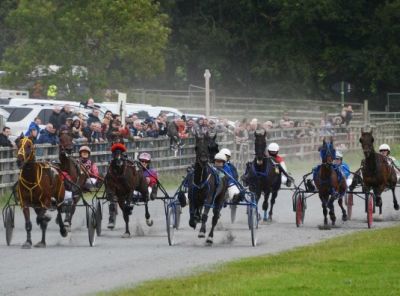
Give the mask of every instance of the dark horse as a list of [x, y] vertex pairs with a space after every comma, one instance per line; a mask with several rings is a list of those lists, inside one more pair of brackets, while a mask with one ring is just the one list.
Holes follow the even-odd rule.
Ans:
[[[255, 131], [255, 157], [253, 161], [246, 164], [246, 169], [245, 173], [242, 177], [244, 184], [249, 186], [250, 191], [254, 192], [258, 203], [262, 193], [264, 193], [264, 201], [262, 205], [262, 208], [264, 212], [264, 221], [268, 220], [272, 221], [273, 207], [281, 185], [281, 174], [283, 170], [279, 164], [274, 162], [271, 157], [266, 157], [265, 153], [266, 149], [266, 131]], [[268, 200], [271, 193], [272, 193], [271, 206], [269, 213], [268, 210], [269, 205]], [[288, 178], [292, 178], [289, 175]]]
[[[329, 214], [332, 224], [335, 225], [336, 219], [334, 208], [334, 202], [337, 197], [340, 201], [346, 192], [347, 187], [345, 178], [339, 170], [334, 167], [332, 163], [335, 157], [335, 152], [332, 141], [327, 143], [324, 138], [320, 151], [322, 162], [318, 169], [315, 169], [313, 177], [314, 182], [318, 190], [319, 196], [322, 204], [324, 219], [324, 228], [329, 229], [327, 216], [329, 208]], [[343, 213], [343, 220], [346, 220], [346, 213], [340, 202]]]
[[123, 213], [123, 217], [126, 225], [126, 230], [122, 237], [130, 237], [129, 224], [129, 216], [132, 214], [134, 193], [135, 190], [140, 193], [145, 206], [145, 213], [146, 223], [148, 226], [152, 226], [153, 222], [150, 218], [148, 207], [149, 194], [146, 180], [143, 175], [143, 171], [139, 165], [129, 160], [123, 155], [123, 151], [121, 149], [117, 149], [113, 152], [113, 156], [105, 178], [105, 187], [107, 198], [110, 202], [117, 201]]
[[219, 152], [219, 146], [217, 142], [216, 141], [217, 135], [216, 133], [213, 137], [209, 137], [208, 148], [209, 156], [211, 164], [212, 163], [214, 163], [215, 159], [214, 159], [216, 154]]
[[395, 210], [399, 210], [399, 205], [396, 198], [395, 191], [397, 180], [396, 173], [393, 167], [389, 165], [385, 156], [375, 152], [373, 144], [374, 140], [372, 132], [365, 132], [362, 128], [362, 133], [360, 139], [361, 144], [365, 158], [361, 161], [361, 168], [357, 171], [350, 187], [350, 192], [358, 183], [362, 183], [359, 172], [361, 171], [362, 175], [363, 192], [368, 192], [372, 189], [376, 198], [376, 204], [379, 208], [379, 214], [382, 215], [382, 202], [381, 193], [387, 188], [392, 191], [394, 208]]
[[73, 138], [71, 134], [67, 131], [61, 131], [59, 139], [60, 139], [59, 150], [60, 169], [65, 175], [65, 186], [67, 190], [72, 192], [72, 198], [66, 205], [66, 214], [64, 223], [66, 224], [67, 229], [69, 229], [71, 225], [71, 220], [76, 208], [76, 204], [77, 204], [82, 194], [85, 190], [85, 185], [86, 181], [90, 177], [85, 167], [78, 162], [72, 157], [73, 149]]
[[30, 207], [34, 208], [37, 215], [36, 222], [41, 227], [42, 233], [42, 240], [36, 244], [35, 247], [46, 247], [46, 240], [45, 240], [47, 225], [51, 218], [46, 213], [47, 209], [56, 207], [57, 211], [57, 218], [59, 221], [60, 232], [63, 237], [67, 237], [67, 231], [61, 219], [61, 209], [63, 202], [65, 191], [62, 177], [59, 171], [47, 162], [39, 162], [35, 160], [35, 151], [33, 142], [31, 138], [21, 136], [16, 142], [18, 147], [17, 164], [20, 169], [18, 181], [15, 189], [25, 218], [25, 227], [27, 234], [27, 239], [21, 248], [32, 248], [32, 243], [31, 236], [32, 224], [30, 220]]
[[195, 147], [196, 157], [193, 174], [189, 175], [188, 184], [188, 192], [190, 212], [190, 216], [189, 225], [195, 230], [197, 223], [202, 222], [198, 236], [200, 238], [204, 238], [206, 231], [206, 224], [208, 217], [208, 213], [212, 207], [213, 211], [212, 226], [206, 242], [212, 245], [214, 230], [220, 216], [220, 212], [225, 200], [225, 195], [227, 188], [227, 181], [225, 176], [214, 168], [209, 164], [210, 152], [209, 145], [212, 140], [207, 134], [202, 137], [196, 136], [196, 143]]

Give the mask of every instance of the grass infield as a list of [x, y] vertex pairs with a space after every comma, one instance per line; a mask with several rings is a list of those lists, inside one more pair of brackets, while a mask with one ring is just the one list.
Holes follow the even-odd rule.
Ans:
[[97, 295], [117, 295], [121, 296], [136, 295], [186, 295], [284, 295], [380, 295], [400, 295], [400, 226], [378, 230], [368, 230], [339, 237], [313, 245], [299, 248], [276, 255], [269, 255], [241, 260], [215, 267], [211, 270], [185, 277], [152, 281], [146, 282], [132, 289], [122, 289]]

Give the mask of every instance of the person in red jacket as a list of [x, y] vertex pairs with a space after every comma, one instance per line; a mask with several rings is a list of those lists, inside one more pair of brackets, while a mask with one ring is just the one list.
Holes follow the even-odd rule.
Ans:
[[139, 155], [138, 159], [143, 167], [143, 174], [147, 181], [150, 198], [150, 199], [154, 200], [155, 199], [157, 195], [158, 183], [158, 174], [156, 170], [150, 166], [151, 159], [151, 155], [148, 153], [144, 152]]
[[281, 182], [287, 186], [290, 187], [293, 180], [288, 174], [287, 172], [287, 168], [283, 157], [279, 155], [278, 156], [279, 150], [279, 145], [276, 143], [273, 143], [269, 144], [267, 149], [268, 151], [268, 155], [273, 158], [274, 161], [279, 164], [282, 169]]
[[97, 166], [94, 162], [90, 160], [91, 149], [87, 146], [82, 146], [79, 150], [79, 161], [85, 168], [89, 174], [90, 179], [89, 177], [87, 180], [85, 184], [85, 189], [89, 190], [93, 188], [97, 183], [100, 176], [99, 171]]

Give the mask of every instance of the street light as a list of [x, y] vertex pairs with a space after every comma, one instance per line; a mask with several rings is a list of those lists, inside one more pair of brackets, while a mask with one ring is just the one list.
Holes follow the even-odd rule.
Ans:
[[211, 75], [210, 71], [207, 69], [206, 69], [204, 74], [205, 82], [205, 106], [206, 116], [209, 117], [210, 115], [210, 87], [209, 83]]

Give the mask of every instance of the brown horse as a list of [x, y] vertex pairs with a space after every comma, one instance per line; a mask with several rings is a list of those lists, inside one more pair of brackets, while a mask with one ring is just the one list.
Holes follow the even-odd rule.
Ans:
[[371, 132], [365, 132], [362, 128], [362, 133], [360, 139], [361, 144], [365, 158], [361, 161], [361, 168], [356, 173], [356, 175], [350, 187], [351, 191], [356, 186], [358, 182], [361, 182], [360, 178], [356, 177], [361, 170], [362, 176], [363, 191], [369, 193], [371, 189], [372, 189], [376, 198], [376, 204], [379, 208], [379, 214], [382, 215], [382, 202], [381, 193], [387, 188], [392, 191], [394, 208], [395, 210], [399, 210], [399, 205], [396, 198], [395, 191], [397, 180], [396, 173], [393, 167], [389, 165], [385, 156], [375, 152], [373, 144], [375, 142]]
[[113, 156], [105, 178], [105, 189], [107, 196], [107, 198], [110, 202], [117, 201], [123, 213], [123, 217], [126, 225], [126, 230], [122, 237], [130, 237], [129, 224], [129, 217], [132, 213], [134, 200], [134, 190], [140, 192], [145, 206], [145, 212], [146, 224], [151, 227], [154, 221], [150, 220], [150, 215], [148, 209], [148, 204], [149, 194], [146, 180], [143, 175], [143, 172], [140, 166], [130, 161], [124, 157], [122, 150], [117, 149], [113, 152]]
[[63, 202], [65, 191], [62, 177], [58, 170], [52, 166], [47, 162], [37, 162], [35, 159], [35, 151], [33, 142], [31, 138], [21, 136], [16, 142], [18, 147], [17, 164], [20, 169], [19, 178], [16, 187], [16, 191], [25, 219], [25, 228], [27, 232], [27, 239], [21, 248], [31, 248], [32, 244], [31, 236], [32, 224], [30, 220], [30, 207], [34, 208], [37, 215], [36, 223], [41, 226], [42, 234], [42, 238], [40, 242], [35, 245], [35, 247], [46, 247], [45, 237], [48, 222], [52, 218], [46, 214], [47, 209], [56, 207], [57, 211], [57, 219], [59, 222], [60, 232], [63, 237], [67, 237], [67, 231], [61, 219], [61, 209]]
[[[322, 204], [324, 219], [324, 228], [329, 229], [327, 216], [329, 208], [329, 214], [332, 224], [335, 225], [336, 219], [334, 208], [334, 203], [335, 199], [343, 197], [347, 188], [346, 179], [338, 169], [334, 167], [332, 163], [335, 157], [335, 151], [333, 147], [333, 142], [325, 142], [324, 138], [322, 147], [320, 148], [320, 152], [322, 160], [322, 164], [315, 169], [313, 177], [316, 186], [318, 190], [320, 199]], [[344, 211], [343, 215], [345, 218], [346, 214]]]
[[66, 201], [66, 205], [65, 210], [66, 214], [64, 223], [65, 223], [68, 230], [70, 230], [72, 217], [75, 211], [77, 203], [78, 203], [83, 192], [85, 192], [85, 184], [89, 177], [90, 178], [89, 174], [83, 165], [81, 164], [72, 157], [73, 149], [73, 138], [71, 134], [67, 131], [60, 132], [59, 156], [60, 164], [60, 168], [62, 172], [67, 174], [67, 177], [65, 181], [65, 189], [72, 192], [72, 199]]

